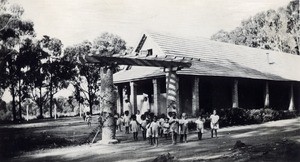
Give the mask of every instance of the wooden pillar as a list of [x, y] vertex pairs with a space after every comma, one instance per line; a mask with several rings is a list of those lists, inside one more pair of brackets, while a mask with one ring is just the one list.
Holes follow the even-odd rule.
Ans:
[[118, 91], [117, 102], [117, 111], [119, 114], [120, 116], [123, 111], [123, 90], [122, 86], [118, 85], [117, 87]]
[[176, 110], [179, 114], [181, 113], [181, 109], [179, 107], [179, 79], [176, 73], [176, 70], [175, 70], [171, 68], [167, 68], [165, 69], [166, 75], [166, 97], [167, 113], [171, 111], [172, 111], [172, 109]]
[[197, 115], [197, 112], [199, 112], [199, 77], [196, 76], [194, 79], [192, 93], [192, 115], [195, 116]]
[[294, 111], [295, 110], [294, 99], [294, 92], [293, 87], [294, 87], [292, 83], [291, 82], [290, 89], [290, 99], [289, 106], [288, 110], [290, 111]]
[[154, 79], [152, 80], [153, 84], [153, 94], [154, 108], [153, 108], [155, 115], [157, 115], [161, 113], [160, 109], [159, 108], [160, 92], [160, 85], [158, 79]]
[[238, 81], [239, 80], [235, 79], [234, 80], [232, 91], [232, 107], [235, 108], [239, 107], [238, 94]]
[[269, 85], [268, 81], [266, 81], [265, 86], [264, 102], [264, 108], [269, 108], [270, 106], [269, 91]]
[[137, 112], [137, 90], [136, 83], [132, 82], [130, 82], [130, 102], [132, 106], [133, 110], [131, 110], [132, 114], [136, 114]]

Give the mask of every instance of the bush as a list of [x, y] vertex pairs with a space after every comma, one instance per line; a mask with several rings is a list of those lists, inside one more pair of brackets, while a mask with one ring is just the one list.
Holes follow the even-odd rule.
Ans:
[[295, 111], [281, 110], [281, 111], [270, 109], [248, 109], [250, 110], [239, 108], [231, 108], [227, 109], [222, 109], [219, 111], [220, 121], [220, 127], [237, 125], [254, 124], [258, 124], [270, 121], [272, 121], [284, 119], [289, 119], [297, 117], [297, 115]]
[[229, 109], [221, 109], [219, 113], [220, 118], [219, 122], [221, 127], [227, 126], [238, 125], [243, 125], [248, 124], [248, 117], [245, 109], [239, 108], [231, 108]]

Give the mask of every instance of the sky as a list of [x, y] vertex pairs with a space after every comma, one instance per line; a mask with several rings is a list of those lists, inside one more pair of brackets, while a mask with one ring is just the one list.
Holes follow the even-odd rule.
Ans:
[[35, 30], [38, 36], [47, 35], [61, 39], [65, 47], [74, 44], [87, 40], [91, 41], [103, 32], [109, 32], [120, 35], [130, 46], [134, 46], [140, 38], [143, 31], [151, 30], [152, 31], [174, 33], [178, 35], [190, 35], [208, 38], [213, 34], [222, 29], [227, 30], [231, 30], [240, 24], [241, 20], [245, 19], [259, 12], [271, 9], [275, 9], [288, 4], [289, 0], [148, 0], [150, 1], [142, 0], [10, 0], [10, 3], [16, 3], [21, 5], [25, 9], [24, 18], [32, 20], [35, 25]]
[[[213, 34], [222, 29], [227, 30], [231, 30], [238, 26], [242, 20], [254, 15], [259, 12], [286, 6], [290, 0], [146, 0], [52, 0], [9, 0], [10, 4], [20, 4], [24, 9], [24, 19], [28, 19], [34, 22], [36, 32], [38, 37], [45, 35], [58, 38], [62, 41], [65, 47], [87, 40], [91, 41], [104, 32], [110, 32], [118, 35], [126, 41], [129, 46], [136, 46], [143, 32], [148, 30], [166, 33], [174, 33], [178, 35], [194, 36], [208, 38]], [[3, 96], [3, 100], [8, 101], [12, 98], [7, 90]], [[70, 94], [63, 91], [58, 94]]]

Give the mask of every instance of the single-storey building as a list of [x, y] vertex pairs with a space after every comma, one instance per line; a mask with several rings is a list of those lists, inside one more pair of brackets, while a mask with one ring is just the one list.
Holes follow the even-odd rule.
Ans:
[[[114, 74], [114, 83], [118, 88], [118, 113], [123, 112], [124, 98], [129, 98], [133, 107], [133, 111], [139, 110], [146, 105], [156, 114], [166, 113], [171, 104], [176, 108], [179, 113], [185, 112], [190, 115], [196, 115], [200, 112], [210, 112], [214, 109], [228, 108], [232, 107], [249, 108], [253, 109], [258, 108], [268, 108], [284, 110], [300, 110], [300, 56], [279, 52], [253, 48], [214, 41], [202, 38], [190, 38], [164, 34], [147, 32], [143, 35], [140, 41], [134, 50], [132, 55], [152, 57], [160, 57], [188, 60], [192, 63], [191, 67], [171, 67], [167, 68], [136, 66], [128, 66], [123, 70]], [[146, 101], [142, 100], [145, 96], [149, 99]]]

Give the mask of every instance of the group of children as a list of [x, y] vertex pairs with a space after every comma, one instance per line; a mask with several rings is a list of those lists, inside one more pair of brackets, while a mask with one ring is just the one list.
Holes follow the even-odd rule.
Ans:
[[[125, 114], [120, 116], [116, 116], [116, 124], [117, 130], [122, 131], [122, 125], [126, 126], [125, 127], [125, 132], [127, 135], [131, 131], [133, 134], [133, 139], [138, 141], [138, 132], [140, 131], [142, 132], [142, 136], [144, 140], [148, 139], [150, 144], [157, 146], [159, 137], [165, 137], [167, 140], [170, 135], [174, 146], [177, 142], [177, 136], [180, 135], [180, 142], [187, 142], [188, 126], [189, 121], [187, 117], [186, 113], [182, 113], [181, 117], [179, 120], [175, 111], [169, 112], [167, 116], [163, 114], [159, 118], [152, 113], [147, 112], [141, 115], [138, 110], [136, 115], [130, 115], [128, 111], [125, 111]], [[213, 137], [213, 133], [214, 131], [217, 137], [217, 129], [219, 129], [219, 125], [218, 123], [219, 117], [214, 109], [212, 116], [210, 116], [211, 124], [211, 137]], [[202, 139], [202, 135], [204, 132], [204, 124], [205, 120], [201, 115], [195, 122], [197, 126], [198, 138], [200, 140]]]

